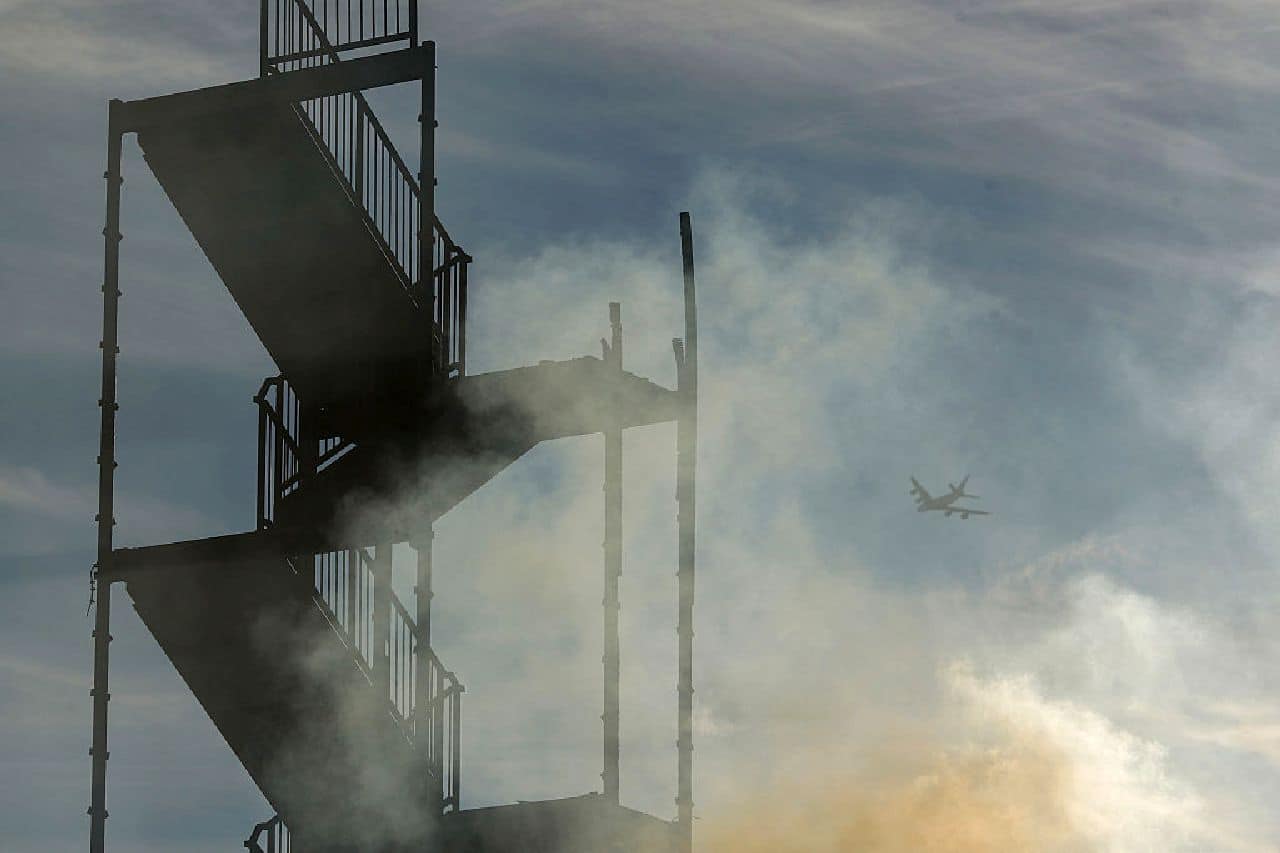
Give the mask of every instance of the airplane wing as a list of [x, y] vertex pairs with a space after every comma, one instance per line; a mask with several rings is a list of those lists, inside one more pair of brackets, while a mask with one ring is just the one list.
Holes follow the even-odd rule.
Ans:
[[932, 500], [932, 498], [924, 487], [912, 476], [910, 479], [913, 487], [909, 493], [915, 497], [918, 504]]
[[958, 514], [962, 519], [966, 519], [971, 515], [988, 515], [993, 514], [989, 511], [969, 508], [952, 505], [933, 507], [929, 507], [929, 511], [937, 511], [941, 512], [947, 517]]

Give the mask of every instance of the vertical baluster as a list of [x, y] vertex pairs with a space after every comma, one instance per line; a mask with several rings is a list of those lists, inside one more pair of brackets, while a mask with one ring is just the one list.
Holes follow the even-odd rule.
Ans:
[[451, 710], [452, 714], [451, 727], [451, 760], [452, 764], [450, 776], [451, 788], [451, 793], [454, 812], [461, 811], [460, 794], [460, 712], [461, 690], [457, 682], [453, 681], [451, 685], [454, 690], [451, 700]]
[[267, 77], [268, 33], [268, 0], [260, 0], [259, 21], [260, 77]]
[[459, 262], [459, 271], [458, 334], [458, 358], [460, 375], [466, 375], [466, 330], [468, 261], [463, 257]]
[[257, 488], [256, 502], [257, 526], [260, 530], [265, 528], [265, 496], [263, 484], [265, 473], [265, 463], [266, 417], [261, 399], [254, 397], [258, 405], [257, 470], [256, 484]]
[[337, 591], [337, 595], [335, 611], [337, 615], [339, 633], [345, 633], [347, 615], [346, 576], [344, 559], [345, 551], [334, 551], [335, 573], [335, 584]]
[[279, 423], [275, 424], [273, 430], [273, 465], [272, 498], [273, 508], [277, 505], [284, 477], [283, 446], [283, 439], [281, 427], [284, 422], [284, 415], [281, 403], [281, 393], [279, 383], [275, 386], [276, 396], [275, 410]]
[[348, 638], [353, 648], [359, 650], [359, 644], [356, 638], [359, 630], [359, 613], [357, 602], [359, 584], [354, 570], [359, 566], [352, 549], [347, 549], [347, 577], [349, 612], [349, 621], [347, 627]]
[[367, 595], [364, 574], [364, 568], [360, 549], [355, 549], [352, 556], [355, 562], [356, 575], [358, 588], [357, 593], [359, 604], [358, 610], [359, 616], [357, 647], [363, 656], [366, 646], [366, 621]]
[[436, 663], [438, 675], [435, 698], [442, 699], [435, 704], [433, 711], [433, 743], [432, 750], [436, 766], [437, 782], [441, 787], [441, 796], [445, 795], [443, 789], [445, 765], [444, 763], [445, 703], [442, 698], [446, 688], [444, 668], [437, 659]]
[[355, 106], [355, 132], [356, 146], [355, 157], [356, 163], [355, 174], [356, 178], [354, 188], [356, 196], [362, 206], [366, 206], [364, 193], [365, 179], [365, 138], [364, 111], [362, 103], [356, 101]]

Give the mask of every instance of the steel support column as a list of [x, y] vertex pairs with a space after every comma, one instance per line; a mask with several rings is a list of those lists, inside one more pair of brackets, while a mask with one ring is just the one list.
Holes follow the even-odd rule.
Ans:
[[414, 589], [416, 609], [417, 641], [415, 652], [416, 678], [414, 684], [414, 730], [415, 746], [432, 759], [429, 763], [429, 770], [437, 776], [430, 789], [430, 807], [434, 815], [443, 809], [443, 774], [439, 755], [434, 752], [434, 731], [441, 723], [440, 710], [431, 707], [433, 692], [433, 672], [431, 648], [431, 607], [433, 596], [432, 583], [432, 551], [434, 535], [433, 527], [429, 522], [427, 528], [410, 543], [417, 555], [417, 577]]
[[[440, 310], [445, 307], [446, 294], [442, 291], [439, 295], [434, 293], [435, 269], [434, 249], [435, 197], [436, 180], [435, 173], [436, 94], [435, 90], [436, 48], [434, 41], [426, 41], [423, 46], [425, 50], [419, 119], [420, 126], [419, 203], [418, 260], [419, 293], [419, 307], [427, 313], [429, 325], [434, 326], [438, 315], [442, 345], [438, 364], [432, 365], [432, 369], [447, 372], [448, 364], [447, 315]], [[430, 327], [428, 333], [431, 339], [435, 339], [436, 330]]]
[[693, 804], [692, 779], [693, 636], [693, 614], [695, 583], [695, 496], [697, 421], [697, 326], [692, 232], [689, 214], [682, 211], [680, 218], [684, 284], [685, 336], [683, 342], [675, 342], [680, 408], [677, 423], [677, 480], [676, 493], [678, 508], [678, 659], [679, 663], [678, 704], [677, 820], [680, 848], [687, 853], [692, 847]]
[[[622, 570], [622, 427], [615, 417], [604, 434], [604, 547], [603, 712], [603, 770], [602, 774], [604, 797], [614, 803], [619, 802], [620, 770], [620, 639], [619, 635], [620, 581]], [[603, 346], [606, 365], [621, 373], [623, 355], [620, 303], [610, 303], [611, 341]], [[617, 403], [614, 399], [613, 407], [616, 414]]]
[[103, 323], [100, 410], [99, 478], [96, 563], [94, 569], [94, 582], [97, 588], [93, 637], [94, 660], [92, 697], [93, 711], [91, 757], [90, 852], [101, 853], [105, 850], [106, 792], [106, 764], [109, 758], [108, 742], [109, 664], [111, 581], [102, 578], [108, 570], [113, 547], [115, 443], [117, 401], [116, 392], [118, 341], [119, 268], [121, 167], [123, 137], [118, 116], [121, 102], [113, 99], [109, 106], [109, 118], [106, 181], [106, 214], [104, 231]]

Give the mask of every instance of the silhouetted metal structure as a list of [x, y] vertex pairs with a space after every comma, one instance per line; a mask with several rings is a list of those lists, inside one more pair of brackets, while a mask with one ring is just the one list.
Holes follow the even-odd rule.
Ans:
[[[692, 673], [697, 352], [691, 227], [682, 213], [686, 329], [674, 343], [679, 387], [672, 391], [623, 370], [621, 306], [610, 303], [611, 335], [600, 358], [587, 357], [477, 375], [465, 371], [469, 256], [452, 238], [435, 212], [435, 45], [420, 42], [417, 0], [261, 0], [258, 79], [130, 102], [112, 101], [109, 109], [95, 622], [90, 850], [105, 851], [110, 619], [113, 585], [124, 582], [134, 607], [277, 814], [255, 826], [244, 845], [249, 851], [512, 850], [690, 849], [692, 834]], [[603, 794], [463, 811], [461, 793], [461, 683], [432, 650], [432, 532], [435, 521], [540, 441], [595, 432], [605, 438]], [[113, 547], [122, 142], [129, 134], [280, 371], [258, 390], [256, 526], [247, 532], [138, 548]], [[668, 823], [619, 804], [619, 590], [622, 567], [622, 439], [625, 428], [669, 421], [678, 423], [679, 646], [677, 819]], [[420, 160], [412, 171], [364, 97], [367, 89], [415, 81], [420, 87]], [[408, 541], [418, 559], [412, 613], [391, 590], [391, 545]]]

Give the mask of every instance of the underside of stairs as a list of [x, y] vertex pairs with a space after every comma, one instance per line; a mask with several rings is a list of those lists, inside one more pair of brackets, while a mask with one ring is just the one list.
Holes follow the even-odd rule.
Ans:
[[674, 826], [669, 822], [611, 802], [597, 794], [555, 800], [535, 801], [467, 810], [447, 816], [442, 823], [443, 850], [449, 853], [590, 853], [675, 853], [679, 848]]
[[[378, 440], [360, 443], [279, 502], [274, 523], [323, 544], [327, 531], [339, 531], [355, 544], [404, 539], [421, 526], [423, 519], [439, 518], [542, 441], [672, 421], [679, 400], [676, 393], [640, 376], [613, 368], [598, 358], [585, 357], [457, 378], [422, 401], [409, 427]], [[372, 504], [380, 507], [377, 514], [358, 509]]]
[[136, 611], [269, 802], [291, 826], [306, 829], [310, 849], [365, 850], [377, 841], [425, 840], [432, 824], [428, 807], [432, 779], [428, 765], [347, 642], [316, 601], [310, 569], [297, 573], [275, 538], [260, 532], [120, 551], [115, 556], [115, 577], [125, 581]]
[[376, 421], [384, 406], [423, 391], [431, 370], [432, 316], [411, 294], [403, 273], [382, 247], [362, 210], [350, 195], [295, 105], [271, 103], [244, 110], [222, 112], [142, 132], [138, 138], [150, 167], [273, 360], [306, 400], [335, 417], [334, 429], [353, 436], [360, 428], [344, 415], [359, 413], [365, 422]]

